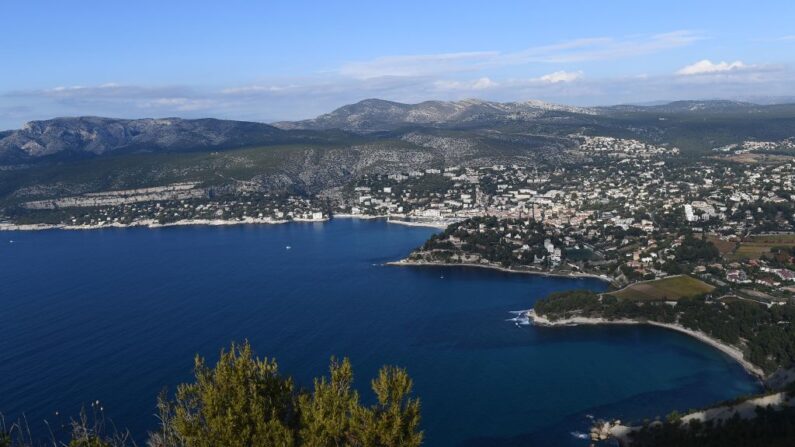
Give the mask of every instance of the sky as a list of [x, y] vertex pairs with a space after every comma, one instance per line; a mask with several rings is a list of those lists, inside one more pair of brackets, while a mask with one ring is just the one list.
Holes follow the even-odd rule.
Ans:
[[341, 1], [137, 0], [133, 2], [81, 0], [3, 0], [0, 9], [4, 18], [0, 33], [0, 129], [18, 128], [26, 121], [63, 116], [94, 115], [127, 118], [156, 117], [210, 117], [267, 122], [308, 118], [369, 97], [405, 102], [475, 98], [499, 101], [537, 100], [583, 106], [693, 99], [739, 99], [761, 101], [795, 96], [795, 1], [717, 1], [497, 1]]

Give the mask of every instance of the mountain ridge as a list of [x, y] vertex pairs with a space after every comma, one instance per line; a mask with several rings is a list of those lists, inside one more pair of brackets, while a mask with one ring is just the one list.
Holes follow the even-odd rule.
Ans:
[[[614, 136], [650, 138], [660, 143], [686, 131], [697, 136], [694, 122], [708, 118], [714, 127], [755, 138], [764, 133], [779, 137], [783, 136], [780, 117], [785, 119], [785, 130], [795, 118], [795, 104], [761, 105], [743, 101], [711, 100], [677, 101], [653, 105], [624, 105], [584, 108], [552, 104], [536, 100], [504, 103], [477, 99], [454, 101], [427, 101], [409, 104], [372, 98], [346, 105], [309, 120], [279, 122], [270, 124], [209, 118], [187, 119], [173, 117], [135, 119], [109, 118], [92, 116], [64, 117], [28, 122], [21, 129], [0, 131], [0, 164], [22, 164], [47, 160], [62, 160], [136, 152], [177, 152], [313, 142], [318, 143], [359, 140], [374, 141], [385, 138], [404, 139], [403, 135], [413, 132], [450, 131], [467, 133], [469, 138], [486, 133], [545, 135], [561, 137], [582, 132]], [[754, 117], [763, 128], [778, 126], [773, 133], [751, 129], [745, 117]], [[713, 144], [709, 138], [698, 145]]]
[[357, 132], [369, 132], [393, 130], [402, 126], [415, 125], [458, 125], [487, 120], [515, 121], [539, 118], [546, 112], [563, 112], [590, 115], [595, 113], [592, 109], [554, 104], [536, 100], [520, 102], [497, 102], [471, 98], [457, 101], [445, 101], [433, 100], [412, 104], [370, 98], [351, 104], [346, 105], [312, 119], [297, 121], [285, 121], [273, 123], [276, 127], [287, 130], [292, 129], [320, 130], [339, 129]]
[[267, 124], [241, 121], [222, 120], [211, 118], [194, 119], [170, 118], [125, 119], [90, 116], [64, 117], [28, 122], [20, 129], [0, 133], [0, 161], [23, 161], [58, 155], [95, 156], [116, 152], [140, 150], [178, 151], [202, 147], [207, 148], [265, 143], [284, 136], [284, 131]]

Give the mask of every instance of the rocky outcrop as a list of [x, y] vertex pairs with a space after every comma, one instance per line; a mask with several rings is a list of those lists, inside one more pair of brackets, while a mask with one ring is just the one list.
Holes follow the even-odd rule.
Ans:
[[196, 183], [180, 183], [165, 186], [93, 193], [88, 193], [81, 196], [64, 197], [56, 199], [26, 202], [21, 205], [29, 209], [52, 209], [76, 207], [92, 207], [111, 206], [152, 201], [173, 200], [181, 200], [207, 197], [206, 189], [196, 188]]
[[57, 118], [49, 120], [28, 122], [21, 129], [0, 134], [0, 162], [22, 162], [50, 156], [90, 156], [125, 151], [174, 151], [258, 144], [273, 142], [286, 137], [285, 132], [271, 126], [259, 123], [206, 119], [188, 120], [176, 118], [130, 120], [94, 117], [77, 117], [73, 118]]

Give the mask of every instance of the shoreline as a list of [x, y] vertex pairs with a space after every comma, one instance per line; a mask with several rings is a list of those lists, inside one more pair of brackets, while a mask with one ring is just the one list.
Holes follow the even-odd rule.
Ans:
[[576, 317], [553, 321], [546, 318], [535, 313], [535, 309], [530, 309], [527, 313], [528, 318], [532, 321], [534, 325], [545, 327], [560, 327], [586, 325], [648, 325], [672, 330], [689, 336], [720, 351], [742, 366], [749, 374], [764, 382], [768, 378], [762, 369], [745, 359], [743, 352], [737, 347], [730, 345], [711, 337], [705, 333], [689, 329], [679, 325], [649, 321], [643, 321], [627, 319], [609, 320], [602, 318]]
[[389, 223], [407, 226], [424, 227], [438, 229], [445, 229], [450, 223], [438, 222], [404, 221], [391, 219], [387, 216], [336, 214], [329, 218], [317, 219], [307, 219], [301, 218], [289, 219], [247, 218], [243, 220], [203, 219], [188, 219], [162, 224], [154, 220], [141, 220], [123, 224], [116, 222], [106, 224], [84, 225], [53, 224], [41, 223], [24, 224], [0, 223], [0, 232], [57, 230], [74, 231], [84, 230], [138, 228], [160, 228], [182, 226], [207, 226], [252, 225], [267, 225], [284, 224], [294, 222], [324, 223], [337, 218], [343, 219], [384, 220]]
[[612, 284], [612, 280], [607, 277], [599, 275], [587, 273], [560, 273], [544, 271], [520, 270], [512, 269], [490, 264], [458, 263], [422, 262], [410, 261], [406, 259], [396, 261], [392, 261], [385, 263], [386, 265], [408, 267], [416, 266], [423, 267], [433, 266], [442, 267], [470, 267], [488, 269], [509, 273], [524, 274], [540, 276], [565, 278], [576, 279], [583, 279], [588, 278], [597, 279]]
[[329, 220], [328, 218], [322, 219], [302, 219], [282, 220], [251, 218], [242, 220], [204, 219], [195, 219], [183, 220], [162, 224], [153, 220], [147, 220], [135, 221], [128, 224], [113, 223], [97, 225], [75, 225], [53, 224], [0, 224], [0, 232], [5, 231], [33, 231], [56, 230], [72, 231], [87, 230], [114, 229], [137, 228], [141, 227], [150, 229], [171, 227], [188, 226], [216, 226], [247, 225], [271, 225], [284, 224], [292, 222], [325, 222]]
[[407, 221], [387, 219], [387, 223], [395, 224], [400, 225], [406, 226], [421, 227], [431, 228], [444, 230], [452, 223], [436, 222]]
[[397, 220], [393, 219], [388, 215], [376, 215], [344, 214], [334, 214], [331, 218], [354, 219], [370, 220], [383, 219], [388, 223], [408, 226], [423, 227], [439, 229], [445, 229], [453, 222], [437, 221], [427, 221], [429, 222], [406, 220]]

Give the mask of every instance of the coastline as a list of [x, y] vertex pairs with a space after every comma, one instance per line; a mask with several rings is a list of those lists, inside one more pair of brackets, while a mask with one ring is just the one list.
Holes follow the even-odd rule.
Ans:
[[397, 261], [391, 261], [384, 264], [394, 266], [405, 266], [409, 267], [416, 266], [425, 267], [429, 266], [448, 267], [470, 267], [488, 269], [510, 273], [534, 275], [539, 276], [567, 278], [575, 279], [588, 278], [596, 279], [611, 283], [611, 279], [607, 277], [595, 274], [571, 272], [572, 273], [560, 273], [545, 271], [519, 270], [502, 267], [497, 265], [489, 264], [459, 263], [423, 262], [412, 261], [405, 259]]
[[404, 220], [397, 220], [393, 219], [388, 215], [377, 215], [345, 214], [334, 214], [332, 218], [355, 219], [371, 220], [378, 219], [385, 219], [387, 223], [409, 226], [433, 228], [438, 229], [445, 229], [453, 222], [439, 221], [430, 221], [426, 222], [422, 221]]
[[331, 218], [315, 219], [306, 219], [302, 218], [286, 219], [254, 218], [246, 218], [242, 220], [208, 219], [188, 219], [162, 224], [154, 220], [139, 220], [125, 224], [114, 222], [105, 224], [85, 225], [51, 224], [42, 223], [26, 224], [0, 223], [0, 232], [7, 231], [78, 230], [84, 230], [134, 228], [140, 227], [151, 228], [159, 228], [196, 225], [201, 226], [220, 226], [250, 224], [256, 225], [261, 224], [269, 225], [296, 222], [326, 222], [336, 218], [345, 219], [356, 219], [371, 220], [382, 219], [389, 223], [407, 226], [424, 227], [439, 229], [445, 229], [450, 223], [441, 221], [432, 222], [394, 220], [385, 215], [368, 215], [334, 214]]
[[411, 221], [395, 220], [391, 219], [387, 219], [388, 223], [406, 226], [425, 227], [439, 229], [443, 230], [447, 228], [451, 223], [439, 222], [433, 222]]
[[649, 321], [642, 321], [627, 319], [609, 320], [602, 318], [576, 317], [553, 321], [546, 318], [535, 313], [535, 309], [530, 309], [527, 313], [528, 318], [532, 321], [534, 325], [546, 327], [559, 327], [585, 325], [647, 325], [654, 326], [676, 331], [690, 336], [720, 351], [731, 358], [738, 363], [750, 374], [763, 381], [768, 377], [762, 369], [745, 359], [743, 352], [736, 347], [720, 341], [700, 331], [691, 330], [679, 325]]
[[272, 225], [293, 222], [324, 222], [330, 219], [303, 219], [281, 220], [250, 218], [245, 220], [201, 219], [195, 219], [183, 220], [162, 224], [154, 220], [147, 220], [135, 221], [128, 224], [122, 224], [115, 222], [107, 224], [95, 225], [75, 225], [53, 224], [0, 224], [0, 231], [32, 231], [55, 230], [79, 230], [116, 229], [144, 227], [145, 228], [161, 228], [183, 226], [226, 226], [231, 225], [258, 224]]

